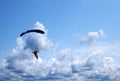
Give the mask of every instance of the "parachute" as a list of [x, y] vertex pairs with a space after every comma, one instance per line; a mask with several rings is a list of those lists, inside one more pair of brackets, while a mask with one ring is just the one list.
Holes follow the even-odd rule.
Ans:
[[23, 31], [20, 35], [21, 37], [25, 34], [27, 33], [34, 32], [42, 34], [46, 33], [45, 32], [41, 30], [37, 29], [31, 29], [33, 30], [28, 30], [24, 32]]
[[[33, 32], [42, 34], [46, 33], [42, 30], [36, 29], [31, 29], [33, 30], [28, 30], [24, 32], [21, 33], [20, 36], [21, 37], [25, 34]], [[34, 50], [34, 52], [32, 52], [36, 58], [37, 60], [38, 58], [38, 54], [39, 50], [35, 49], [37, 50]]]

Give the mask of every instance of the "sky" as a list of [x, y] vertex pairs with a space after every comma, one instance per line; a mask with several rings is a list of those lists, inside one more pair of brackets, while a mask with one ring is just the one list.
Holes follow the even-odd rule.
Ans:
[[[120, 38], [119, 33], [120, 27], [120, 1], [118, 0], [30, 0], [0, 0], [0, 27], [1, 25], [0, 35], [1, 39], [0, 40], [0, 67], [1, 65], [0, 71], [1, 71], [0, 75], [2, 75], [1, 80], [5, 80], [6, 76], [9, 79], [11, 75], [13, 78], [9, 80], [16, 80], [16, 78], [21, 79], [21, 81], [25, 81], [27, 80], [31, 81], [40, 79], [41, 80], [59, 80], [61, 81], [66, 80], [70, 81], [74, 80], [79, 81], [79, 80], [84, 81], [103, 81], [103, 79], [111, 81], [120, 81], [119, 74], [119, 70], [120, 66], [119, 62], [120, 54]], [[29, 29], [40, 29], [46, 31], [45, 35], [43, 35], [32, 33], [25, 36], [21, 38], [19, 34]], [[40, 49], [39, 60], [35, 59], [31, 52], [36, 48], [37, 47]], [[39, 68], [44, 65], [41, 70], [33, 70], [35, 67]], [[41, 75], [37, 73], [37, 71], [41, 73]], [[113, 73], [114, 75], [110, 74], [108, 73]], [[90, 76], [91, 73], [94, 76]], [[27, 64], [29, 66], [24, 66]], [[31, 68], [33, 71], [31, 73]], [[17, 66], [21, 65], [21, 67]], [[63, 69], [60, 68], [63, 67]]]

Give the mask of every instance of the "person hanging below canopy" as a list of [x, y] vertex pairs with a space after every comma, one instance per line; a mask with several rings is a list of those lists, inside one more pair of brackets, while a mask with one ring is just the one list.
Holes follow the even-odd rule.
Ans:
[[37, 60], [38, 58], [38, 52], [40, 52], [36, 50], [32, 52], [36, 58]]

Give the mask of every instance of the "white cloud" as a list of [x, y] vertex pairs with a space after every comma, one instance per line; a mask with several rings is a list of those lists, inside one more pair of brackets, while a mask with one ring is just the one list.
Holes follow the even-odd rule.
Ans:
[[[58, 51], [58, 53], [64, 56], [64, 54], [66, 58], [70, 56], [72, 58], [68, 59], [65, 59], [68, 61], [62, 60], [60, 60], [58, 56], [58, 58], [56, 57], [46, 60], [39, 57], [39, 59], [38, 60], [34, 58], [34, 56], [29, 49], [24, 49], [24, 42], [22, 38], [17, 38], [17, 45], [15, 49], [14, 47], [10, 55], [2, 61], [0, 63], [0, 81], [5, 81], [9, 79], [9, 81], [119, 81], [120, 79], [120, 63], [115, 61], [119, 61], [119, 59], [114, 59], [117, 57], [119, 57], [120, 51], [119, 52], [120, 44], [118, 42], [113, 44], [99, 45], [89, 47], [74, 49], [74, 50], [70, 48], [66, 48], [62, 50]], [[92, 32], [88, 34], [88, 37], [90, 37], [95, 40], [100, 37], [99, 33], [97, 32]], [[35, 40], [34, 35], [37, 39], [38, 36], [38, 39], [38, 40], [33, 41], [32, 43], [36, 42], [35, 45], [36, 47], [36, 43], [38, 46], [40, 41], [41, 43], [41, 40], [39, 40], [39, 37], [43, 36], [41, 35], [33, 34], [29, 34], [33, 36], [34, 37], [30, 40]], [[44, 47], [50, 43], [46, 37], [47, 35], [45, 37], [46, 39], [42, 38], [44, 40], [48, 42]], [[113, 58], [113, 52], [115, 52], [119, 55], [115, 55]], [[83, 58], [82, 55], [86, 55], [87, 56]], [[40, 26], [41, 28], [40, 23], [36, 23]], [[41, 45], [40, 49], [43, 49]], [[41, 27], [44, 29], [45, 29], [43, 26]], [[71, 56], [68, 54], [71, 53]]]
[[70, 54], [71, 50], [71, 48], [66, 48], [59, 51], [60, 57], [60, 59], [62, 59], [66, 58], [66, 55], [69, 54]]
[[84, 44], [93, 45], [97, 43], [98, 38], [103, 37], [105, 36], [103, 35], [105, 35], [103, 30], [99, 30], [98, 32], [88, 32], [88, 35], [84, 37], [81, 37], [80, 40], [81, 44]]
[[105, 34], [103, 30], [102, 29], [98, 31], [98, 32], [101, 37], [105, 37]]
[[[39, 59], [38, 60], [34, 59], [32, 59], [33, 57], [31, 51], [27, 50], [24, 50], [21, 46], [22, 43], [21, 43], [15, 48], [14, 48], [10, 56], [2, 61], [0, 64], [0, 80], [1, 80], [5, 81], [7, 77], [8, 78], [13, 81], [19, 80], [23, 81], [27, 80], [32, 81], [36, 80], [37, 81], [42, 80], [51, 81], [49, 80], [56, 81], [63, 81], [67, 80], [69, 81], [78, 80], [82, 81], [81, 80], [85, 81], [88, 80], [94, 80], [92, 81], [98, 80], [107, 81], [105, 80], [112, 81], [118, 81], [120, 80], [119, 75], [120, 75], [119, 70], [120, 66], [118, 62], [115, 62], [115, 60], [118, 60], [110, 56], [109, 57], [105, 55], [107, 54], [106, 53], [110, 53], [108, 49], [112, 47], [110, 46], [114, 46], [111, 48], [115, 48], [119, 46], [118, 43], [114, 45], [98, 46], [81, 49], [79, 50], [83, 50], [85, 49], [89, 51], [91, 51], [86, 58], [82, 59], [79, 59], [82, 57], [78, 56], [77, 57], [79, 58], [73, 59], [69, 59], [68, 61], [60, 60], [58, 59], [60, 58], [52, 58], [49, 60], [47, 60], [47, 61], [39, 57]], [[68, 54], [65, 56], [68, 57], [69, 56], [69, 52], [74, 54], [70, 57], [74, 58], [75, 57], [74, 52], [75, 51], [69, 48], [67, 48], [62, 50], [58, 53], [64, 54]], [[104, 48], [106, 48], [107, 52], [105, 52], [104, 51], [103, 49]], [[82, 52], [82, 54], [85, 54], [87, 52]], [[104, 55], [103, 53], [102, 55], [103, 51], [105, 53]], [[18, 37], [17, 40], [19, 39]], [[19, 40], [18, 42], [20, 42]]]
[[43, 24], [37, 21], [34, 25], [36, 26], [32, 29], [39, 29], [44, 31], [46, 36], [48, 32], [48, 31]]
[[44, 26], [44, 25], [38, 22], [36, 22], [35, 25], [35, 27], [33, 28], [38, 29], [45, 31], [45, 34], [43, 35], [37, 33], [33, 33], [28, 36], [26, 40], [26, 48], [30, 48], [32, 50], [47, 50], [51, 48], [52, 48], [53, 44], [53, 43], [47, 36], [48, 31], [47, 30]]

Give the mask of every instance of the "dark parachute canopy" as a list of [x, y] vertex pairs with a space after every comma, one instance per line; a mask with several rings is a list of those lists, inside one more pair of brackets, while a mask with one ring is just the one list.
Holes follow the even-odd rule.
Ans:
[[31, 29], [33, 30], [28, 30], [24, 32], [23, 32], [20, 34], [21, 38], [24, 34], [28, 33], [33, 32], [44, 34], [45, 32], [41, 30], [37, 29]]

